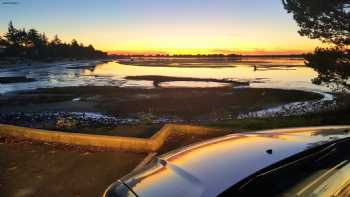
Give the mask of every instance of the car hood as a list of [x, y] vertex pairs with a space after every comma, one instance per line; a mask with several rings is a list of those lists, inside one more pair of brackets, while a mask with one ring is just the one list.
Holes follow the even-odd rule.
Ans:
[[303, 128], [272, 130], [239, 134], [234, 134], [204, 142], [180, 149], [159, 157], [150, 164], [139, 170], [123, 178], [122, 181], [134, 192], [140, 196], [180, 196], [184, 197], [189, 196], [216, 196], [245, 178], [273, 164], [314, 147], [340, 139], [350, 137], [349, 126], [338, 126], [336, 127], [323, 127]]

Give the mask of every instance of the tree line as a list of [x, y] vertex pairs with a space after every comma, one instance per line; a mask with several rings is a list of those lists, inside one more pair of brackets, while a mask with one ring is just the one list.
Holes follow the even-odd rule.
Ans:
[[91, 45], [85, 46], [81, 43], [74, 39], [69, 43], [63, 42], [56, 34], [52, 40], [49, 40], [45, 33], [41, 33], [35, 29], [32, 28], [28, 30], [23, 29], [25, 28], [18, 29], [14, 27], [12, 21], [10, 21], [8, 27], [8, 31], [1, 36], [0, 37], [0, 57], [10, 57], [23, 58], [33, 60], [49, 59], [68, 58], [80, 59], [91, 58], [97, 58], [106, 57], [107, 53], [97, 50]]

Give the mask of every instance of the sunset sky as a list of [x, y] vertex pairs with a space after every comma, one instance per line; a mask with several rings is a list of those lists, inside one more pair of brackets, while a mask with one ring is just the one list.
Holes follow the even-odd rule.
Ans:
[[286, 13], [280, 0], [105, 0], [101, 1], [93, 0], [20, 0], [12, 1], [6, 0], [6, 2], [18, 2], [18, 4], [7, 4], [4, 0], [0, 0], [0, 33], [3, 34], [7, 29], [8, 23], [11, 19], [16, 27], [35, 28], [46, 33], [50, 38], [56, 34], [63, 40], [69, 42], [74, 38], [85, 44], [92, 44], [98, 49], [120, 53], [162, 53], [177, 54], [218, 53], [265, 54], [279, 54], [300, 53], [313, 50], [317, 46], [321, 46], [320, 42], [299, 36], [297, 32], [298, 28], [291, 15]]

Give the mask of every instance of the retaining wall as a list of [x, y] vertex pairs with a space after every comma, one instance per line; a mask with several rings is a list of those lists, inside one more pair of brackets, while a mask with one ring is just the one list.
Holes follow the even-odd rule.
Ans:
[[17, 137], [30, 139], [42, 141], [78, 145], [91, 146], [129, 151], [138, 152], [156, 152], [165, 142], [171, 133], [180, 133], [191, 135], [206, 135], [212, 132], [219, 132], [223, 130], [202, 127], [186, 125], [167, 124], [150, 138], [148, 139], [129, 137], [110, 136], [75, 133], [62, 132], [46, 130], [28, 128], [16, 126], [0, 124], [0, 135], [4, 135]]

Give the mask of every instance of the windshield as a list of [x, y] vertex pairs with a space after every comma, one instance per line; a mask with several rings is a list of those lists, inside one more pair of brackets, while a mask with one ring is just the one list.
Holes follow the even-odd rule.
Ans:
[[350, 154], [346, 151], [349, 147], [350, 143], [348, 139], [335, 144], [328, 145], [328, 146], [317, 151], [302, 157], [295, 161], [285, 164], [274, 169], [263, 172], [235, 186], [224, 192], [221, 196], [258, 196], [263, 193], [266, 196], [317, 196], [321, 197], [326, 196], [348, 196], [350, 191]]

